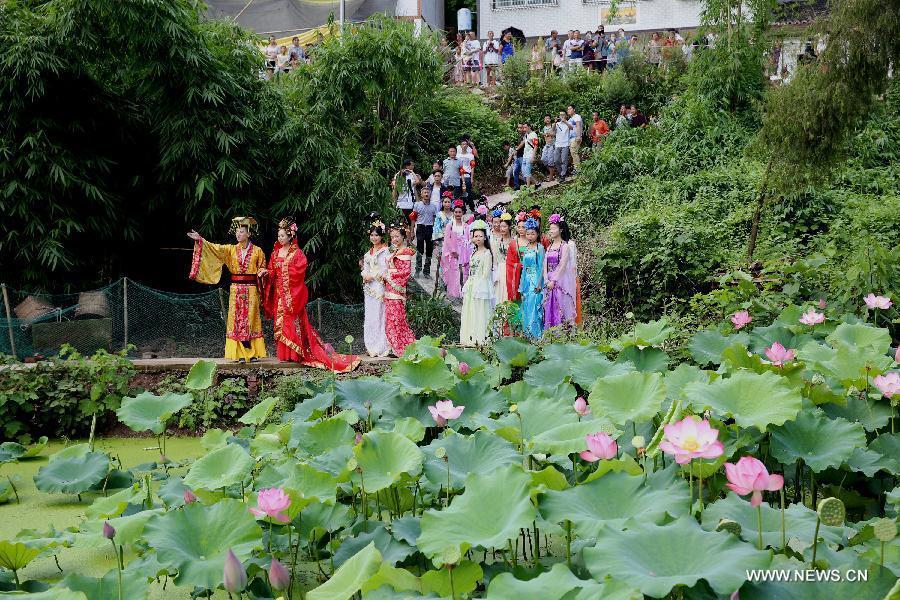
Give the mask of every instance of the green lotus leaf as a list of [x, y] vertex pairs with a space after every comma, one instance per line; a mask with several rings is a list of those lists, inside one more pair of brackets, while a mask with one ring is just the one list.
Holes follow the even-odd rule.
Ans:
[[582, 356], [571, 363], [572, 380], [584, 389], [588, 390], [592, 388], [598, 379], [621, 374], [636, 370], [632, 363], [622, 363], [612, 362], [599, 352], [587, 352]]
[[[722, 518], [733, 521], [741, 525], [740, 538], [751, 544], [756, 544], [758, 537], [757, 510], [749, 504], [747, 497], [742, 497], [730, 492], [724, 497], [706, 506], [703, 511], [702, 528], [713, 532]], [[791, 504], [785, 508], [785, 523], [786, 541], [793, 547], [804, 547], [811, 544], [815, 530], [817, 518], [816, 512], [800, 504]], [[781, 509], [764, 502], [760, 506], [762, 514], [763, 545], [777, 549], [781, 549]], [[834, 544], [845, 542], [845, 528], [820, 524], [819, 537], [827, 543]]]
[[122, 596], [119, 595], [119, 575], [116, 569], [109, 571], [101, 578], [87, 576], [76, 573], [69, 573], [60, 584], [71, 590], [84, 593], [90, 600], [119, 600], [120, 597], [129, 599], [140, 600], [148, 598], [149, 592], [149, 584], [147, 578], [133, 572], [123, 572], [122, 577]]
[[215, 362], [201, 359], [196, 362], [191, 368], [187, 376], [184, 384], [186, 388], [191, 390], [202, 391], [206, 390], [212, 386], [214, 382], [217, 367]]
[[596, 416], [608, 417], [614, 424], [623, 424], [629, 421], [640, 422], [648, 421], [660, 410], [665, 394], [665, 387], [661, 376], [657, 373], [631, 372], [609, 377], [598, 380], [591, 391], [588, 399], [592, 412]]
[[392, 362], [392, 370], [389, 376], [390, 380], [396, 382], [404, 392], [411, 394], [420, 394], [428, 392], [444, 393], [456, 383], [456, 378], [448, 369], [443, 359], [439, 356], [434, 356], [412, 359], [405, 357]]
[[[820, 580], [812, 579], [803, 582], [793, 581], [754, 583], [747, 582], [740, 590], [740, 600], [818, 600], [829, 599], [878, 600], [896, 600], [900, 587], [900, 580], [887, 569], [869, 568], [866, 581], [843, 577], [839, 580], [824, 578]], [[772, 568], [800, 571], [809, 568], [809, 562], [803, 563], [795, 559], [788, 561], [777, 556]], [[821, 543], [818, 550], [818, 557], [828, 552]], [[861, 567], [865, 570], [865, 565], [854, 565], [853, 569]]]
[[192, 489], [203, 488], [209, 490], [219, 490], [242, 482], [249, 474], [254, 464], [253, 458], [242, 448], [237, 444], [228, 444], [209, 453], [197, 460], [190, 468], [184, 479], [184, 484]]
[[314, 501], [325, 503], [334, 503], [338, 480], [330, 474], [318, 470], [306, 464], [299, 463], [294, 459], [287, 458], [278, 463], [270, 464], [263, 468], [256, 480], [257, 489], [276, 487], [287, 488], [296, 493], [296, 497], [292, 496], [292, 509], [296, 508], [296, 504], [302, 504], [301, 508]]
[[354, 537], [344, 539], [333, 557], [335, 566], [340, 566], [370, 544], [374, 544], [380, 553], [384, 563], [393, 566], [410, 556], [416, 549], [404, 542], [399, 541], [390, 535], [383, 527], [379, 526], [372, 531], [360, 533]]
[[896, 459], [885, 456], [868, 448], [854, 448], [852, 453], [845, 463], [850, 470], [864, 473], [868, 477], [873, 477], [879, 470], [883, 470], [889, 473], [895, 473], [900, 471], [900, 463]]
[[125, 397], [116, 413], [120, 421], [136, 432], [149, 431], [156, 435], [162, 434], [166, 427], [167, 420], [177, 412], [190, 405], [193, 401], [193, 396], [189, 394], [179, 394], [169, 393], [162, 396], [158, 396], [149, 392], [144, 392], [134, 397]]
[[[753, 353], [761, 355], [764, 354], [766, 348], [770, 347], [776, 342], [781, 344], [788, 349], [797, 349], [814, 339], [809, 333], [796, 333], [787, 326], [776, 322], [768, 326], [759, 326], [754, 328], [749, 337], [751, 338], [749, 342], [740, 342], [750, 348]], [[796, 320], [790, 325], [793, 326], [796, 324]]]
[[178, 570], [175, 580], [176, 585], [191, 585], [213, 590], [222, 582], [224, 563], [229, 548], [243, 561], [249, 558], [255, 547], [261, 543], [262, 531], [243, 502], [232, 499], [224, 499], [210, 506], [205, 506], [195, 502], [180, 509], [155, 516], [144, 527], [144, 538], [156, 550], [160, 563]]
[[4, 540], [0, 542], [0, 567], [15, 571], [21, 570], [43, 551], [39, 548], [35, 548], [21, 542], [15, 542]]
[[553, 466], [546, 466], [543, 470], [537, 471], [532, 470], [528, 471], [531, 477], [531, 493], [533, 497], [550, 490], [558, 491], [566, 489], [570, 487], [565, 475]]
[[257, 432], [255, 436], [251, 439], [249, 445], [251, 453], [258, 458], [268, 455], [279, 453], [286, 447], [290, 439], [292, 431], [292, 424], [269, 423], [262, 431]]
[[585, 565], [597, 580], [608, 576], [638, 588], [643, 594], [654, 597], [666, 596], [676, 585], [692, 587], [701, 579], [705, 580], [717, 594], [730, 594], [739, 589], [744, 582], [746, 569], [766, 569], [772, 561], [770, 552], [762, 552], [726, 533], [705, 531], [690, 517], [683, 517], [666, 526], [660, 526], [650, 523], [640, 523], [623, 532], [605, 529], [598, 535], [596, 547], [583, 549]]
[[636, 323], [633, 332], [620, 338], [620, 342], [626, 345], [639, 346], [657, 346], [668, 340], [675, 331], [675, 328], [671, 327], [667, 317], [663, 317], [658, 320], [645, 323], [641, 322]]
[[394, 422], [393, 431], [405, 437], [415, 443], [421, 442], [425, 438], [426, 429], [422, 422], [415, 418], [411, 417], [399, 419]]
[[746, 346], [750, 343], [750, 336], [744, 332], [725, 336], [715, 329], [708, 329], [697, 333], [690, 339], [689, 348], [691, 355], [699, 365], [720, 364], [723, 352], [732, 345], [739, 344]]
[[[900, 433], [892, 433], [890, 434], [882, 434], [875, 438], [869, 445], [869, 449], [879, 453], [888, 458], [892, 458], [896, 460], [900, 461]], [[897, 474], [895, 470], [894, 474]]]
[[227, 444], [229, 439], [233, 437], [233, 432], [216, 428], [205, 431], [201, 439], [201, 445], [205, 450], [210, 451], [223, 447]]
[[586, 449], [585, 436], [592, 433], [603, 432], [615, 437], [621, 432], [606, 418], [593, 418], [574, 423], [564, 424], [543, 432], [531, 438], [529, 446], [532, 452], [558, 455], [563, 456], [581, 451]]
[[[516, 579], [512, 573], [500, 573], [492, 579], [487, 590], [487, 600], [508, 600], [518, 598], [532, 598], [544, 600], [588, 600], [592, 599], [615, 600], [643, 600], [643, 595], [635, 589], [616, 581], [610, 581], [599, 583], [593, 580], [582, 580], [577, 577], [562, 563], [555, 563], [549, 571], [542, 573], [533, 579], [525, 580]], [[580, 590], [575, 594], [569, 594], [574, 590]]]
[[343, 380], [336, 383], [335, 388], [336, 403], [342, 408], [352, 408], [365, 419], [371, 410], [373, 421], [378, 419], [386, 407], [395, 402], [400, 401], [402, 394], [397, 384], [374, 377], [362, 377], [362, 378]]
[[295, 404], [294, 409], [282, 415], [282, 422], [287, 423], [296, 423], [303, 422], [321, 417], [336, 401], [336, 395], [332, 390], [327, 390], [311, 397], [303, 400]]
[[362, 588], [363, 584], [377, 572], [382, 563], [382, 558], [374, 543], [370, 543], [342, 565], [333, 573], [330, 579], [320, 586], [308, 592], [306, 596], [307, 600], [348, 600]]
[[31, 593], [21, 592], [0, 592], [0, 599], [7, 600], [92, 600], [83, 593], [60, 587], [54, 587], [44, 591]]
[[450, 574], [447, 568], [427, 571], [420, 577], [423, 593], [434, 593], [443, 598], [451, 596], [451, 592], [462, 595], [467, 595], [475, 590], [478, 582], [484, 576], [482, 568], [479, 564], [468, 560], [464, 560], [453, 567], [453, 583], [451, 587]]
[[86, 491], [103, 480], [109, 472], [109, 458], [106, 454], [98, 452], [89, 452], [80, 457], [60, 458], [51, 461], [46, 465], [42, 466], [34, 478], [37, 489], [47, 492], [78, 494]]
[[801, 394], [790, 386], [782, 377], [770, 372], [760, 374], [746, 371], [739, 371], [726, 378], [721, 378], [707, 384], [696, 382], [687, 385], [684, 392], [695, 410], [699, 411], [707, 407], [711, 408], [721, 414], [732, 416], [740, 427], [755, 427], [764, 432], [769, 425], [780, 425], [795, 417], [801, 408], [802, 400]]
[[511, 420], [520, 426], [520, 439], [530, 440], [543, 433], [563, 425], [577, 423], [579, 418], [572, 407], [572, 401], [542, 394], [536, 394], [517, 404], [518, 417]]
[[304, 539], [309, 539], [313, 534], [317, 538], [328, 532], [335, 532], [346, 525], [349, 521], [349, 508], [345, 505], [340, 503], [331, 505], [316, 502], [309, 505], [303, 510], [300, 522], [300, 532]]
[[20, 444], [13, 442], [5, 442], [0, 445], [0, 464], [7, 462], [13, 462], [24, 456], [27, 451], [26, 447]]
[[429, 508], [420, 519], [422, 532], [417, 541], [419, 550], [431, 558], [438, 557], [449, 547], [465, 552], [471, 547], [505, 547], [507, 540], [515, 538], [521, 528], [529, 527], [534, 519], [536, 512], [530, 498], [530, 476], [518, 465], [509, 465], [485, 474], [472, 473], [466, 478], [465, 492], [453, 499], [449, 507], [439, 511]]
[[813, 342], [805, 345], [798, 350], [798, 358], [817, 370], [822, 374], [833, 378], [840, 382], [845, 388], [856, 387], [860, 389], [866, 387], [866, 380], [870, 375], [872, 370], [880, 372], [889, 368], [892, 363], [890, 358], [865, 346], [859, 348], [843, 345], [839, 345], [834, 349]]
[[7, 503], [13, 494], [12, 487], [8, 481], [3, 478], [0, 482], [0, 504]]
[[[483, 431], [479, 431], [472, 435], [464, 436], [453, 432], [444, 437], [435, 439], [423, 449], [426, 456], [424, 471], [426, 478], [436, 486], [447, 486], [449, 465], [451, 488], [457, 490], [462, 489], [469, 473], [488, 473], [507, 465], [520, 463], [522, 459], [521, 454], [508, 442], [493, 434]], [[435, 453], [438, 448], [444, 448], [447, 460], [435, 457]]]
[[852, 423], [841, 418], [829, 419], [821, 409], [802, 411], [795, 420], [773, 428], [771, 432], [771, 454], [784, 464], [792, 464], [801, 458], [815, 473], [830, 467], [837, 467], [850, 458], [855, 447], [865, 447], [866, 439], [863, 427], [857, 423]]
[[587, 354], [598, 352], [595, 347], [575, 343], [561, 344], [555, 343], [542, 348], [542, 354], [547, 361], [553, 361], [568, 365]]
[[50, 462], [59, 459], [76, 457], [80, 457], [85, 455], [91, 451], [89, 443], [80, 443], [66, 446], [48, 457]]
[[[81, 527], [84, 533], [91, 534], [89, 541], [95, 547], [108, 545], [108, 541], [102, 537], [102, 530], [104, 522], [108, 522], [116, 529], [115, 541], [119, 544], [126, 546], [138, 540], [143, 534], [146, 525], [152, 517], [166, 512], [161, 508], [159, 509], [145, 510], [124, 516], [109, 519], [84, 522]], [[84, 540], [89, 538], [79, 538], [79, 545]]]
[[363, 436], [362, 442], [352, 450], [362, 471], [362, 479], [359, 473], [354, 472], [351, 477], [356, 485], [360, 485], [363, 477], [366, 493], [373, 493], [388, 487], [398, 480], [404, 472], [413, 477], [421, 472], [424, 456], [421, 450], [411, 441], [399, 433], [374, 431]]
[[502, 337], [494, 343], [493, 348], [499, 361], [504, 364], [514, 367], [523, 367], [528, 365], [535, 357], [537, 353], [537, 349], [534, 345], [512, 337]]
[[317, 456], [330, 451], [338, 447], [352, 444], [356, 433], [345, 421], [340, 419], [332, 418], [313, 423], [307, 422], [293, 422], [289, 447], [297, 448], [301, 456]]
[[687, 487], [681, 479], [676, 480], [672, 468], [654, 473], [652, 477], [634, 476], [621, 472], [609, 473], [593, 481], [560, 491], [549, 491], [539, 496], [539, 509], [544, 519], [559, 524], [569, 519], [580, 537], [595, 538], [603, 528], [621, 529], [643, 522], [661, 523], [667, 514], [676, 516], [687, 512], [689, 501]]
[[133, 501], [142, 497], [142, 493], [138, 484], [135, 484], [109, 496], [97, 498], [85, 512], [85, 516], [89, 519], [107, 519], [120, 516]]
[[685, 390], [688, 384], [695, 383], [708, 383], [712, 372], [703, 370], [693, 365], [683, 363], [671, 371], [667, 372], [664, 376], [664, 380], [667, 397], [675, 399], [683, 398]]
[[478, 378], [471, 378], [457, 383], [447, 394], [447, 398], [451, 399], [457, 406], [461, 405], [466, 407], [459, 419], [451, 422], [450, 426], [459, 425], [473, 429], [479, 428], [475, 422], [476, 418], [500, 413], [507, 409], [502, 394], [491, 387], [485, 380]]
[[369, 592], [376, 590], [383, 586], [389, 586], [396, 592], [403, 592], [407, 591], [412, 592], [421, 593], [422, 587], [419, 578], [405, 569], [395, 567], [387, 563], [382, 563], [378, 571], [362, 586], [361, 590], [364, 598], [370, 598]]
[[157, 494], [167, 507], [177, 507], [184, 505], [184, 492], [189, 489], [183, 482], [183, 477], [172, 475], [158, 487]]
[[239, 422], [251, 425], [260, 426], [268, 419], [280, 399], [277, 397], [269, 397], [259, 402], [251, 409], [243, 415], [238, 418]]
[[826, 341], [834, 347], [841, 345], [862, 350], [868, 348], [879, 354], [886, 354], [890, 348], [891, 338], [887, 329], [874, 327], [866, 324], [858, 323], [840, 323], [833, 332], [826, 337]]
[[846, 404], [842, 406], [834, 403], [823, 404], [821, 407], [828, 416], [833, 418], [840, 417], [852, 422], [859, 422], [869, 432], [885, 427], [890, 421], [892, 414], [892, 409], [889, 403], [869, 400], [863, 400], [855, 396], [850, 396], [845, 398]]
[[563, 364], [558, 361], [546, 360], [529, 367], [525, 373], [523, 378], [525, 383], [531, 386], [554, 389], [566, 382], [570, 377], [569, 364]]
[[18, 457], [19, 460], [23, 460], [37, 457], [45, 448], [48, 443], [48, 436], [41, 436], [36, 443], [27, 446], [25, 453]]
[[654, 372], [665, 373], [667, 369], [669, 361], [669, 357], [664, 351], [657, 348], [650, 347], [640, 348], [636, 346], [628, 346], [616, 357], [616, 362], [622, 364], [632, 364], [637, 371], [646, 372]]
[[624, 473], [634, 476], [641, 475], [645, 472], [630, 454], [621, 454], [620, 458], [616, 459], [603, 460], [596, 463], [595, 470], [585, 479], [583, 483], [587, 483], [604, 476], [608, 473]]

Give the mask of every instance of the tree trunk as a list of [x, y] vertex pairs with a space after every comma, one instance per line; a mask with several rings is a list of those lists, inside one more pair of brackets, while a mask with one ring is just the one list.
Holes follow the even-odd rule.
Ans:
[[747, 250], [747, 260], [748, 266], [752, 261], [753, 255], [757, 242], [759, 225], [761, 217], [761, 213], [765, 200], [768, 184], [769, 177], [774, 163], [774, 154], [769, 159], [759, 191], [755, 210], [752, 221], [752, 225]]

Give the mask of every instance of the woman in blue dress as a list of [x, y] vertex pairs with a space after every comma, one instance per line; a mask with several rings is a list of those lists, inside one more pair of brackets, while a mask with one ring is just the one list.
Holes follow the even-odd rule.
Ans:
[[528, 218], [525, 223], [527, 246], [519, 250], [522, 269], [519, 288], [522, 300], [520, 310], [520, 315], [523, 329], [526, 336], [532, 339], [539, 339], [543, 331], [543, 284], [542, 269], [544, 258], [543, 246], [538, 241], [540, 224], [535, 218]]

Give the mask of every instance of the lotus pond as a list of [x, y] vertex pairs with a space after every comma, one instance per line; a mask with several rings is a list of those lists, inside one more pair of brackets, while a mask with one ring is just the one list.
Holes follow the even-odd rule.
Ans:
[[[739, 313], [716, 329], [697, 332], [689, 343], [689, 361], [671, 356], [674, 330], [665, 319], [643, 324], [604, 347], [564, 342], [538, 346], [507, 337], [484, 351], [441, 347], [440, 339], [420, 339], [384, 376], [324, 382], [287, 412], [279, 413], [277, 398], [265, 398], [240, 419], [243, 427], [234, 431], [211, 429], [201, 438], [170, 438], [169, 421], [197, 395], [140, 393], [124, 399], [116, 414], [121, 423], [150, 437], [0, 447], [0, 597], [74, 600], [213, 597], [323, 600], [417, 598], [563, 599], [714, 598], [760, 599], [893, 598], [900, 596], [900, 549], [896, 520], [900, 496], [900, 432], [895, 403], [900, 396], [899, 355], [887, 331], [853, 315], [829, 315], [793, 306], [764, 326]], [[748, 582], [751, 569], [807, 573], [808, 581]], [[215, 366], [201, 361], [188, 376], [187, 387], [201, 392], [213, 385]]]

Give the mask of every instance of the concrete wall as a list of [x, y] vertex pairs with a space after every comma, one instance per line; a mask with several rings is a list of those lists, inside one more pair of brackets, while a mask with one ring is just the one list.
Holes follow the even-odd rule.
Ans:
[[[698, 0], [635, 0], [634, 11], [633, 23], [603, 23], [600, 12], [609, 9], [609, 1], [601, 1], [588, 4], [581, 0], [555, 0], [555, 6], [540, 5], [554, 0], [478, 0], [478, 38], [485, 39], [488, 29], [498, 33], [509, 26], [520, 28], [527, 37], [547, 36], [552, 29], [559, 31], [563, 38], [569, 29], [578, 29], [582, 31], [595, 31], [602, 22], [607, 32], [621, 28], [627, 31], [639, 31], [697, 27], [701, 21], [699, 17], [703, 4]], [[510, 3], [529, 4], [510, 8], [493, 8], [495, 2], [499, 4]], [[619, 9], [623, 15], [630, 6], [628, 0], [619, 0]]]
[[444, 30], [444, 0], [397, 0], [395, 14], [395, 16], [412, 20], [416, 23], [417, 30], [422, 24], [422, 20], [430, 28], [434, 30]]

